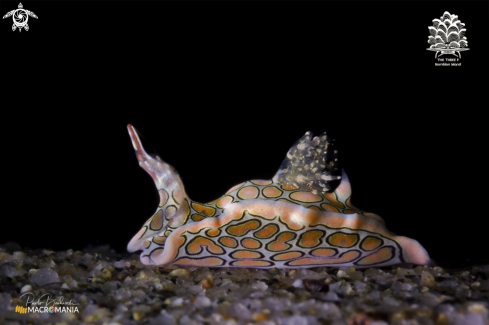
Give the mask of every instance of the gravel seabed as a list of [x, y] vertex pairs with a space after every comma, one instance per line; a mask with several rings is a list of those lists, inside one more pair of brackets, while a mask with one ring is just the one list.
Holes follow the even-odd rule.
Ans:
[[[0, 324], [67, 324], [210, 324], [311, 325], [322, 324], [339, 325], [432, 324], [456, 324], [489, 325], [489, 264], [448, 270], [440, 267], [398, 265], [389, 267], [361, 269], [349, 268], [269, 269], [186, 267], [172, 265], [167, 267], [144, 266], [136, 254], [119, 255], [108, 246], [88, 247], [81, 251], [58, 251], [23, 248], [18, 244], [10, 242], [0, 246]], [[55, 301], [73, 302], [79, 308], [79, 313], [16, 313], [16, 306], [26, 306], [25, 297], [19, 298], [25, 292], [31, 292], [36, 299], [49, 292]]]

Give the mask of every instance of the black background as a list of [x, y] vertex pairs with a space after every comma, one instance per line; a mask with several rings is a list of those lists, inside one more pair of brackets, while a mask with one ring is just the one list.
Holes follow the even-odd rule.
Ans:
[[[212, 201], [234, 185], [249, 179], [271, 178], [291, 145], [308, 130], [318, 134], [325, 131], [336, 140], [340, 163], [351, 180], [355, 206], [383, 217], [390, 231], [419, 240], [434, 259], [472, 263], [487, 258], [487, 155], [487, 123], [482, 115], [487, 108], [487, 43], [488, 1], [330, 2], [64, 2], [24, 1], [24, 8], [33, 11], [39, 18], [29, 18], [30, 31], [11, 32], [12, 18], [1, 20], [2, 108], [0, 134], [2, 141], [2, 186], [0, 243], [10, 241], [34, 248], [80, 249], [89, 244], [109, 244], [120, 252], [157, 207], [158, 196], [150, 177], [139, 167], [125, 127], [130, 122], [145, 136], [148, 151], [154, 151], [179, 171], [190, 199], [202, 202]], [[465, 24], [469, 50], [462, 53], [462, 67], [435, 67], [434, 52], [426, 52], [429, 26], [446, 11], [456, 15]], [[1, 15], [17, 7], [18, 2], [1, 1]]]

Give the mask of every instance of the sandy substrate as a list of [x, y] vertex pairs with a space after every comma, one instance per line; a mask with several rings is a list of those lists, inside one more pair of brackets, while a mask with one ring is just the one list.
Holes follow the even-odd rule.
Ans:
[[[331, 324], [338, 325], [435, 324], [489, 325], [489, 264], [451, 269], [435, 267], [405, 265], [380, 268], [356, 269], [350, 268], [274, 269], [217, 268], [172, 266], [161, 268], [142, 265], [137, 254], [119, 255], [106, 246], [86, 248], [82, 251], [57, 251], [23, 248], [14, 243], [0, 244], [0, 324], [166, 324], [225, 324], [302, 325]], [[34, 308], [23, 313], [18, 306]]]

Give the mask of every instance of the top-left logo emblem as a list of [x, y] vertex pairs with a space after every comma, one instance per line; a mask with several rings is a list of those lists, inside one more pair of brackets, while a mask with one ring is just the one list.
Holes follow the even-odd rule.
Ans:
[[23, 27], [27, 32], [29, 29], [29, 27], [27, 23], [28, 22], [28, 18], [29, 16], [37, 19], [39, 17], [36, 15], [31, 11], [23, 9], [23, 5], [19, 2], [18, 9], [13, 10], [9, 12], [3, 16], [3, 19], [7, 18], [11, 16], [13, 17], [13, 20], [12, 31], [14, 31], [18, 28], [20, 33]]

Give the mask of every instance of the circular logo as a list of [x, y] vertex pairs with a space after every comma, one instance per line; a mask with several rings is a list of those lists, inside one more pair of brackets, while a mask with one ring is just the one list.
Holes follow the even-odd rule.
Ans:
[[16, 9], [13, 15], [14, 24], [18, 27], [22, 27], [26, 25], [28, 20], [28, 16], [27, 12], [23, 9]]
[[52, 305], [50, 308], [49, 306], [49, 313], [54, 313], [55, 309]]

